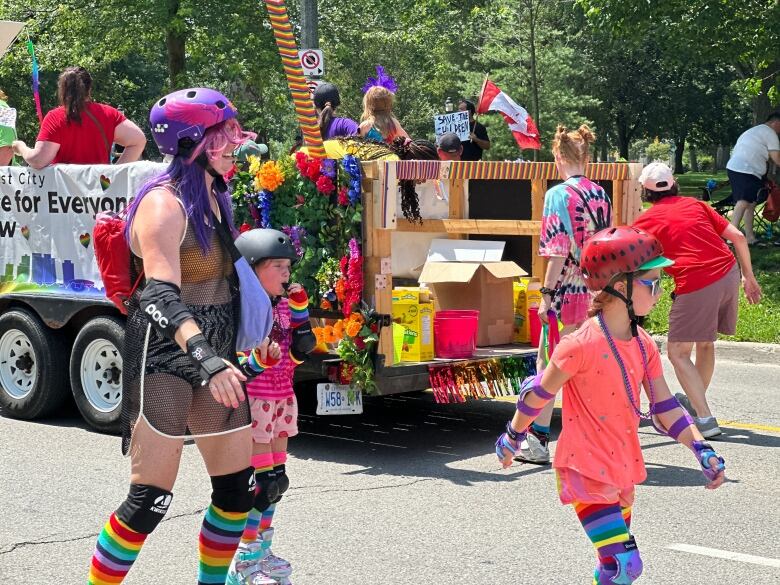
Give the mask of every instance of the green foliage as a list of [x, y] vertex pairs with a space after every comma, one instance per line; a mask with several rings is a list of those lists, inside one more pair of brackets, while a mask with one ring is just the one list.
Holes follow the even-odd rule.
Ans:
[[[246, 228], [263, 227], [263, 209], [267, 208], [269, 227], [287, 232], [296, 227], [295, 235], [290, 234], [293, 242], [300, 241], [301, 258], [293, 265], [291, 281], [301, 283], [308, 293], [313, 305], [319, 307], [323, 297], [335, 284], [334, 280], [341, 276], [339, 263], [344, 256], [349, 256], [349, 241], [355, 237], [360, 242], [362, 219], [362, 206], [360, 202], [344, 205], [339, 203], [338, 188], [347, 189], [352, 179], [340, 163], [333, 161], [337, 170], [336, 191], [330, 194], [321, 193], [313, 181], [302, 175], [293, 157], [287, 156], [276, 162], [266, 164], [278, 166], [284, 175], [284, 182], [271, 193], [261, 193], [254, 176], [261, 164], [255, 158], [249, 169], [243, 170], [233, 178], [232, 188], [236, 222]], [[336, 303], [332, 302], [332, 308], [336, 309]]]
[[671, 145], [666, 142], [654, 141], [645, 148], [645, 155], [650, 162], [657, 161], [665, 162], [669, 160], [671, 149]]
[[[326, 56], [326, 79], [339, 85], [343, 102], [338, 113], [360, 119], [363, 84], [379, 63], [399, 82], [395, 112], [411, 136], [433, 138], [432, 115], [443, 112], [445, 99], [476, 98], [486, 74], [535, 117], [544, 145], [537, 158], [550, 160], [549, 143], [558, 122], [573, 127], [587, 121], [596, 132], [598, 155], [603, 158], [615, 147], [628, 159], [628, 145], [645, 136], [687, 141], [703, 148], [732, 143], [748, 123], [751, 103], [755, 113], [778, 93], [779, 6], [774, 0], [725, 0], [721, 2], [662, 0], [580, 0], [574, 3], [537, 0], [464, 0], [455, 4], [444, 0], [319, 0], [319, 43]], [[228, 94], [241, 111], [241, 122], [272, 147], [273, 158], [280, 158], [292, 141], [297, 124], [268, 18], [262, 2], [195, 0], [4, 0], [0, 6], [0, 18], [26, 22], [23, 37], [29, 34], [36, 44], [41, 68], [41, 94], [45, 112], [56, 105], [56, 77], [66, 65], [84, 65], [94, 75], [94, 99], [123, 106], [128, 116], [145, 129], [150, 105], [164, 92], [189, 85], [212, 86]], [[0, 63], [0, 85], [19, 112], [19, 136], [33, 142], [38, 130], [30, 89], [30, 61], [22, 42], [16, 42]], [[481, 116], [494, 144], [485, 159], [531, 158], [532, 152], [520, 152], [501, 115], [492, 113]], [[287, 5], [296, 30], [299, 5], [292, 0]], [[151, 141], [146, 155], [156, 158], [158, 153]], [[181, 64], [173, 57], [181, 50]]]

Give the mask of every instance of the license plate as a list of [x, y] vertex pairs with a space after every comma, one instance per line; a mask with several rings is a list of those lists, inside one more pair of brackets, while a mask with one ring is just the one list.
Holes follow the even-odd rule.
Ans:
[[317, 385], [317, 395], [318, 403], [316, 415], [330, 415], [363, 414], [362, 391], [359, 389], [353, 389], [348, 385], [343, 385], [327, 383], [322, 383]]

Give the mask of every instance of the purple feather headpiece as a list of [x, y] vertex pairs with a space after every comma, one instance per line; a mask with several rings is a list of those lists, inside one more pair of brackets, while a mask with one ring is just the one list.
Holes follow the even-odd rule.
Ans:
[[375, 86], [380, 86], [386, 88], [392, 93], [396, 93], [398, 87], [394, 78], [386, 73], [384, 67], [377, 64], [376, 69], [377, 77], [368, 77], [366, 84], [363, 86], [362, 90], [364, 94], [371, 88]]

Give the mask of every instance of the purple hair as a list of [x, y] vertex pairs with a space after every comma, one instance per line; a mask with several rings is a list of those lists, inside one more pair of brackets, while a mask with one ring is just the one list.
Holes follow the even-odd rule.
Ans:
[[[235, 146], [242, 144], [250, 134], [242, 132], [240, 126], [235, 120], [231, 119], [210, 128], [206, 132], [203, 139], [188, 157], [175, 156], [165, 171], [146, 182], [141, 188], [128, 209], [125, 233], [127, 240], [131, 242], [130, 229], [141, 201], [151, 191], [158, 188], [168, 188], [174, 190], [183, 204], [187, 214], [188, 222], [192, 226], [199, 245], [204, 255], [209, 251], [211, 229], [205, 220], [211, 213], [205, 179], [205, 169], [195, 160], [202, 154], [209, 156], [217, 155], [229, 144]], [[214, 181], [213, 187], [222, 218], [226, 221], [234, 238], [239, 234], [233, 224], [233, 213], [230, 193], [222, 181]]]

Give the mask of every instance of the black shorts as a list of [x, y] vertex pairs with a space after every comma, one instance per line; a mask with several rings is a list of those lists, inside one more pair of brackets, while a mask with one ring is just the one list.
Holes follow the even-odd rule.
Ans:
[[751, 174], [727, 170], [728, 179], [732, 188], [732, 198], [735, 202], [742, 200], [752, 203], [758, 202], [764, 188], [764, 180]]

